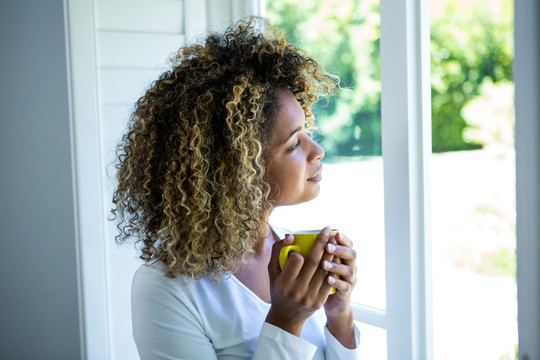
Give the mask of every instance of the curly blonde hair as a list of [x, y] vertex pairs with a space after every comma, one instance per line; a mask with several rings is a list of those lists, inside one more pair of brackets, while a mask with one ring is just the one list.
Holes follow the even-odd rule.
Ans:
[[314, 126], [311, 106], [323, 96], [335, 93], [339, 87], [336, 78], [326, 74], [318, 64], [301, 50], [285, 41], [281, 33], [262, 19], [252, 17], [229, 28], [222, 34], [210, 34], [204, 43], [181, 48], [172, 60], [172, 68], [161, 75], [137, 102], [128, 127], [117, 148], [118, 162], [116, 166], [118, 185], [114, 193], [112, 214], [118, 219], [118, 243], [133, 237], [139, 242], [142, 260], [158, 259], [166, 263], [170, 277], [183, 276], [193, 279], [209, 276], [217, 280], [245, 263], [254, 254], [258, 241], [264, 235], [258, 232], [272, 207], [269, 198], [270, 187], [265, 175], [265, 146], [271, 134], [276, 112], [276, 91], [281, 88], [290, 89], [305, 111], [308, 126]]

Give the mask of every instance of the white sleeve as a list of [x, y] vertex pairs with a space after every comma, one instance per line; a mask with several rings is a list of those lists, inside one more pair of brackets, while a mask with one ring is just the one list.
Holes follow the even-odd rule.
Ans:
[[141, 360], [202, 359], [217, 359], [215, 351], [195, 313], [166, 288], [162, 282], [156, 280], [156, 276], [148, 271], [138, 271], [134, 279], [132, 287], [132, 313], [133, 335]]
[[360, 355], [359, 351], [360, 337], [360, 333], [356, 325], [353, 325], [354, 337], [355, 337], [356, 349], [349, 349], [345, 347], [332, 335], [327, 326], [324, 326], [324, 333], [326, 341], [325, 356], [327, 360], [348, 360], [359, 359]]
[[261, 331], [258, 343], [252, 359], [255, 360], [270, 360], [275, 359], [286, 360], [290, 359], [293, 360], [312, 359], [317, 349], [316, 346], [269, 323], [265, 322]]

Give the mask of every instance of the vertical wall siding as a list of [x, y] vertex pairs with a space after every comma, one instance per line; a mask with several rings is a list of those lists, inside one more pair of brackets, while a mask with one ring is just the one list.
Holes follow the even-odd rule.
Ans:
[[[115, 185], [114, 161], [116, 144], [126, 129], [127, 123], [136, 101], [159, 75], [168, 68], [168, 57], [186, 43], [200, 40], [206, 31], [223, 29], [235, 19], [249, 15], [252, 0], [94, 0], [95, 21], [94, 26], [96, 46], [99, 120], [102, 173], [103, 218], [110, 217], [112, 195]], [[134, 247], [129, 245], [119, 246], [115, 241], [117, 230], [114, 222], [106, 221], [104, 230], [107, 298], [110, 354], [110, 359], [139, 359], [132, 337], [130, 303], [130, 291], [133, 274], [141, 263]]]
[[[95, 0], [95, 29], [97, 64], [99, 111], [103, 174], [103, 217], [109, 216], [112, 205], [111, 200], [114, 187], [114, 171], [115, 147], [121, 135], [124, 131], [135, 102], [158, 76], [167, 68], [169, 56], [184, 44], [184, 1], [178, 0]], [[130, 304], [130, 291], [133, 274], [140, 264], [135, 248], [129, 245], [119, 246], [115, 243], [116, 228], [112, 222], [108, 222], [105, 227], [107, 282], [109, 311], [110, 359], [138, 359], [138, 354], [132, 338]]]

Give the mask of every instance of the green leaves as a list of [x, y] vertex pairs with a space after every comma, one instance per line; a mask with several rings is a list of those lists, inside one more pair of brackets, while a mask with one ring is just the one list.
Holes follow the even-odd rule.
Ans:
[[[315, 104], [314, 110], [319, 126], [318, 139], [325, 149], [328, 161], [341, 156], [381, 155], [380, 79], [379, 50], [380, 29], [379, 2], [375, 0], [273, 0], [268, 2], [267, 14], [273, 24], [285, 31], [289, 41], [306, 49], [311, 56], [324, 65], [328, 71], [338, 75], [345, 90], [333, 98], [326, 104]], [[438, 152], [480, 148], [483, 144], [464, 139], [463, 134], [469, 125], [461, 114], [467, 104], [481, 95], [481, 85], [487, 77], [494, 83], [511, 81], [512, 57], [512, 6], [509, 0], [470, 3], [454, 0], [438, 0], [434, 5], [431, 28], [432, 106], [433, 151]]]

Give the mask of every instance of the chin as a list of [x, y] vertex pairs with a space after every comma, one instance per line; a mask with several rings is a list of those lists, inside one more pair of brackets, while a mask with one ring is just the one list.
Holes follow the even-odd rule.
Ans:
[[320, 192], [320, 190], [317, 186], [317, 190], [308, 195], [303, 198], [302, 199], [290, 204], [291, 205], [295, 205], [309, 202], [315, 199], [316, 199]]
[[318, 196], [320, 192], [320, 187], [317, 183], [316, 186], [308, 190], [310, 191], [305, 191], [300, 197], [286, 196], [282, 196], [281, 198], [277, 199], [274, 198], [270, 200], [273, 207], [286, 206], [291, 206], [300, 204], [308, 202], [314, 200]]

